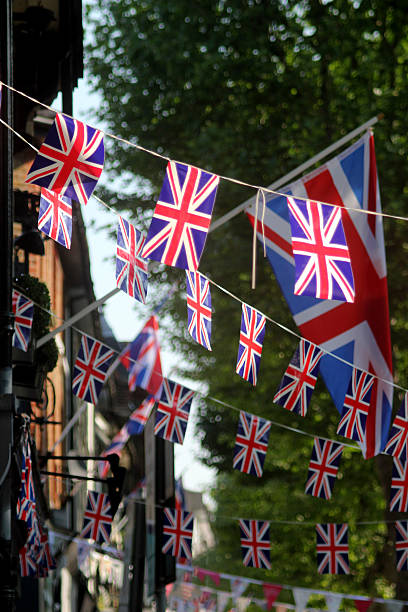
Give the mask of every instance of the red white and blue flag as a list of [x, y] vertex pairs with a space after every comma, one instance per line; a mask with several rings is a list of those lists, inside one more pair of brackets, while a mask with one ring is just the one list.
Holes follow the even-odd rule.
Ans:
[[333, 487], [336, 480], [338, 470], [344, 446], [333, 441], [315, 437], [314, 444], [308, 470], [308, 477], [304, 493], [327, 500], [331, 498]]
[[163, 541], [162, 552], [182, 559], [191, 559], [192, 555], [192, 540], [194, 521], [194, 517], [192, 513], [176, 509], [164, 508], [163, 515]]
[[175, 508], [178, 510], [186, 510], [185, 494], [183, 485], [182, 481], [182, 477], [179, 478], [175, 480]]
[[233, 463], [233, 468], [238, 470], [244, 473], [251, 474], [261, 477], [263, 472], [263, 468], [267, 450], [271, 424], [270, 422], [255, 415], [240, 411], [239, 421], [234, 450]]
[[190, 271], [186, 271], [187, 302], [188, 324], [188, 331], [195, 341], [211, 351], [211, 296], [209, 280], [198, 272]]
[[27, 352], [31, 334], [34, 310], [34, 303], [17, 291], [13, 289], [12, 296], [12, 308], [14, 315], [14, 332], [12, 342], [13, 346]]
[[348, 540], [348, 524], [336, 524], [331, 523], [327, 524], [316, 524], [316, 545], [318, 572], [320, 574], [349, 574], [350, 572], [348, 551], [349, 553]]
[[184, 269], [197, 270], [209, 228], [219, 179], [216, 175], [182, 163], [170, 161], [167, 166], [165, 179], [162, 188], [147, 235], [142, 255], [147, 258], [159, 261], [168, 265]]
[[396, 521], [395, 524], [395, 544], [397, 563], [397, 571], [408, 571], [408, 521], [404, 520], [405, 521]]
[[90, 403], [96, 405], [100, 393], [107, 376], [108, 369], [112, 362], [115, 354], [114, 350], [94, 339], [88, 336], [83, 334], [81, 338], [81, 345], [74, 366], [72, 387], [74, 395]]
[[100, 544], [109, 543], [112, 523], [111, 507], [109, 497], [107, 494], [92, 491], [88, 491], [87, 506], [84, 514], [83, 527], [79, 537], [86, 539], [91, 539]]
[[370, 408], [370, 402], [372, 390], [374, 386], [375, 380], [370, 374], [361, 371], [353, 367], [352, 377], [350, 381], [348, 390], [344, 400], [343, 411], [337, 429], [337, 434], [363, 443], [365, 439], [365, 435], [367, 418]]
[[240, 519], [239, 522], [241, 537], [241, 549], [243, 562], [245, 566], [259, 568], [271, 569], [270, 554], [270, 526], [269, 522], [256, 520]]
[[39, 213], [38, 220], [38, 229], [67, 249], [71, 249], [72, 227], [72, 203], [70, 199], [57, 194], [42, 187], [41, 192]]
[[117, 231], [116, 272], [116, 281], [119, 288], [130, 296], [145, 304], [146, 300], [148, 282], [147, 273], [148, 269], [147, 262], [141, 255], [145, 239], [144, 235], [135, 227], [119, 215]]
[[408, 462], [397, 457], [393, 457], [393, 466], [391, 484], [390, 505], [389, 507], [390, 511], [399, 512], [408, 512]]
[[289, 410], [302, 416], [306, 416], [311, 397], [316, 383], [319, 370], [319, 363], [323, 353], [317, 346], [303, 339], [302, 338], [280, 383], [280, 385], [274, 397], [273, 401]]
[[244, 379], [256, 385], [260, 363], [265, 332], [265, 326], [266, 320], [265, 316], [255, 309], [242, 302], [242, 310], [241, 323], [236, 372]]
[[58, 113], [27, 175], [25, 182], [38, 185], [59, 194], [73, 199], [85, 205], [93, 191], [102, 172], [104, 160], [104, 145], [102, 132], [68, 116]]
[[32, 551], [32, 547], [26, 544], [20, 548], [19, 553], [20, 573], [21, 577], [32, 577], [37, 576], [37, 563]]
[[160, 437], [172, 442], [183, 444], [191, 406], [194, 396], [194, 392], [183, 386], [167, 379], [163, 379], [162, 393], [156, 411], [156, 420], [154, 429], [154, 433]]
[[[264, 220], [265, 240], [268, 257], [286, 300], [303, 337], [357, 367], [370, 372], [383, 379], [392, 381], [392, 367], [387, 282], [382, 217], [358, 212], [362, 210], [381, 213], [381, 207], [376, 166], [373, 135], [367, 132], [364, 136], [339, 155], [301, 179], [281, 189], [289, 195], [325, 202], [354, 209], [343, 211], [342, 220], [352, 263], [355, 286], [355, 303], [324, 301], [311, 297], [294, 295], [295, 273], [288, 208], [286, 197], [269, 195], [266, 205]], [[372, 395], [363, 450], [367, 458], [379, 453], [387, 442], [391, 416], [393, 386], [379, 379], [376, 391]], [[339, 412], [343, 410], [343, 402], [353, 369], [331, 355], [325, 354], [321, 359], [320, 372]], [[247, 209], [250, 219], [254, 224], [255, 200]], [[258, 219], [257, 228], [258, 239], [262, 241], [262, 221]]]
[[406, 392], [401, 405], [399, 411], [394, 420], [389, 434], [389, 438], [384, 452], [397, 457], [404, 461], [408, 458], [407, 445], [408, 447], [408, 392]]

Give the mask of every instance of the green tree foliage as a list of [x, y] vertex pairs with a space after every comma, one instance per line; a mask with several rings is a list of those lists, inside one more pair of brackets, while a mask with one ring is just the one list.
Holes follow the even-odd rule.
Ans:
[[[375, 130], [377, 158], [384, 211], [407, 216], [406, 162], [408, 123], [406, 115], [408, 32], [405, 3], [400, 0], [314, 1], [221, 0], [215, 1], [124, 0], [108, 3], [98, 0], [90, 16], [95, 37], [88, 51], [88, 65], [103, 100], [98, 113], [112, 132], [155, 152], [255, 185], [267, 185], [375, 114], [385, 113]], [[393, 525], [355, 525], [360, 521], [374, 521], [392, 517], [386, 513], [390, 458], [364, 462], [359, 453], [346, 449], [333, 500], [326, 502], [303, 495], [312, 438], [273, 426], [263, 479], [232, 472], [232, 457], [238, 413], [211, 400], [201, 401], [198, 434], [207, 453], [206, 463], [217, 467], [220, 473], [215, 490], [217, 547], [202, 561], [213, 569], [225, 569], [271, 581], [372, 594], [390, 595], [397, 584], [397, 596], [408, 598], [408, 587], [396, 572], [392, 549]], [[213, 350], [210, 354], [187, 338], [185, 329], [184, 274], [157, 266], [156, 281], [179, 281], [180, 291], [167, 307], [173, 314], [171, 332], [174, 348], [184, 353], [190, 366], [183, 369], [191, 378], [206, 381], [210, 395], [241, 409], [308, 432], [334, 438], [338, 416], [323, 385], [318, 385], [308, 417], [301, 419], [272, 404], [272, 398], [281, 376], [298, 342], [273, 324], [268, 324], [258, 385], [254, 388], [234, 374], [241, 310], [239, 301], [213, 290]], [[242, 214], [209, 236], [200, 269], [213, 279], [281, 324], [294, 327], [269, 265], [259, 260], [256, 292], [250, 290], [251, 230]], [[397, 383], [407, 387], [408, 338], [406, 318], [407, 268], [404, 255], [408, 247], [406, 223], [385, 219], [392, 335]], [[135, 189], [134, 198], [111, 194], [110, 202], [133, 212], [141, 224], [148, 219], [163, 179], [165, 161], [115, 141], [109, 141], [111, 171], [118, 175], [126, 171], [143, 178], [143, 190]], [[352, 575], [348, 577], [319, 577], [316, 571], [314, 522], [350, 522]], [[263, 518], [278, 522], [272, 524], [272, 572], [244, 570], [240, 558], [238, 525], [231, 517]], [[217, 217], [254, 194], [254, 189], [222, 180], [214, 209]]]

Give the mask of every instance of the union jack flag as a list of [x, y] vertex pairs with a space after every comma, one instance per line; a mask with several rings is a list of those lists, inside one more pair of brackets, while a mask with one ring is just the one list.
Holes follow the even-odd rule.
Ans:
[[129, 374], [128, 381], [129, 390], [134, 391], [136, 387], [140, 387], [146, 390], [155, 397], [160, 397], [163, 380], [160, 353], [160, 348], [158, 338], [158, 325], [157, 318], [153, 315], [147, 322], [141, 331], [132, 343], [130, 343], [118, 358], [128, 370]]
[[270, 422], [255, 415], [240, 411], [240, 415], [237, 434], [235, 444], [233, 462], [233, 468], [239, 470], [244, 473], [251, 474], [261, 477], [268, 445], [271, 424]]
[[188, 331], [195, 341], [205, 347], [206, 349], [211, 350], [210, 340], [211, 338], [211, 296], [209, 280], [198, 272], [190, 271], [186, 271], [187, 287], [187, 302], [188, 324]]
[[305, 493], [328, 500], [331, 498], [333, 488], [337, 475], [339, 465], [344, 447], [342, 444], [320, 438], [315, 437], [311, 459], [309, 465], [308, 478], [305, 489]]
[[100, 544], [109, 542], [112, 522], [111, 507], [109, 498], [107, 494], [92, 491], [88, 491], [87, 505], [85, 511], [82, 531], [79, 537], [86, 539], [91, 539]]
[[189, 416], [192, 401], [194, 396], [194, 392], [183, 386], [167, 379], [163, 379], [162, 394], [158, 403], [156, 414], [156, 421], [154, 431], [155, 434], [169, 441], [183, 444]]
[[408, 461], [403, 461], [397, 457], [393, 457], [393, 467], [391, 483], [390, 508], [390, 511], [401, 512], [408, 512]]
[[266, 320], [265, 316], [253, 308], [243, 303], [242, 308], [241, 324], [239, 344], [236, 371], [241, 377], [255, 385], [256, 385], [262, 351], [262, 347], [265, 333], [265, 326]]
[[239, 522], [241, 538], [241, 550], [244, 565], [248, 567], [262, 568], [271, 569], [270, 556], [270, 522], [254, 520], [240, 519]]
[[364, 443], [367, 417], [370, 407], [370, 402], [372, 389], [375, 381], [374, 377], [367, 373], [353, 368], [348, 390], [345, 397], [342, 415], [338, 425], [337, 433], [343, 436]]
[[17, 291], [13, 289], [12, 296], [12, 308], [14, 315], [14, 331], [12, 344], [15, 347], [27, 352], [28, 348], [28, 344], [30, 340], [34, 309], [34, 303]]
[[338, 524], [328, 523], [330, 524], [316, 524], [316, 543], [318, 574], [350, 574], [348, 551], [348, 524]]
[[175, 481], [175, 508], [178, 510], [186, 510], [185, 495], [184, 489], [181, 477]]
[[408, 571], [408, 521], [404, 520], [405, 521], [395, 521], [395, 532], [396, 536], [395, 541], [396, 552], [397, 562], [397, 571]]
[[115, 354], [114, 351], [107, 346], [86, 335], [82, 335], [81, 340], [81, 345], [74, 365], [73, 380], [72, 387], [74, 395], [90, 403], [96, 404], [103, 385], [107, 377], [107, 372]]
[[117, 231], [116, 275], [117, 286], [130, 296], [145, 304], [147, 292], [147, 261], [140, 255], [144, 244], [145, 238], [141, 232], [126, 220], [119, 216]]
[[163, 517], [163, 540], [162, 553], [167, 554], [184, 559], [191, 559], [192, 555], [192, 540], [194, 520], [193, 514], [182, 510], [164, 508]]
[[319, 369], [319, 363], [323, 353], [317, 346], [303, 339], [302, 338], [280, 383], [280, 385], [274, 397], [273, 401], [289, 410], [305, 417], [316, 382]]
[[38, 229], [69, 250], [71, 248], [72, 226], [72, 204], [70, 198], [65, 198], [42, 187], [41, 191], [40, 206], [38, 220]]
[[102, 132], [68, 116], [58, 113], [27, 175], [25, 182], [35, 184], [71, 198], [85, 205], [93, 191], [102, 172], [104, 159], [104, 145]]
[[32, 554], [31, 547], [25, 545], [19, 549], [20, 574], [22, 577], [37, 576], [37, 564], [35, 559]]
[[184, 269], [197, 270], [209, 228], [218, 184], [219, 177], [194, 167], [176, 162], [170, 161], [167, 166], [166, 175], [148, 232], [142, 255], [147, 258], [156, 260], [166, 264]]
[[396, 456], [402, 460], [406, 460], [408, 456], [407, 450], [408, 444], [408, 393], [406, 392], [398, 413], [395, 418], [391, 428], [388, 441], [384, 451], [387, 453]]

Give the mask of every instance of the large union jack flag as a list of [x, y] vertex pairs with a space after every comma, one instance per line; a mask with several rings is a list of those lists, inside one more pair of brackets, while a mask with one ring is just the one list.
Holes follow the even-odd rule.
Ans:
[[181, 510], [164, 508], [163, 515], [163, 541], [162, 552], [183, 559], [191, 559], [192, 555], [192, 540], [194, 521], [194, 517], [192, 513]]
[[273, 401], [289, 410], [305, 417], [316, 382], [319, 369], [319, 363], [323, 353], [317, 346], [303, 339], [302, 338], [280, 383], [280, 385], [274, 397]]
[[12, 342], [13, 346], [27, 352], [30, 339], [33, 319], [34, 307], [34, 303], [17, 291], [13, 289], [12, 296], [12, 308], [14, 315], [14, 333]]
[[147, 277], [147, 261], [141, 255], [145, 239], [142, 233], [126, 220], [119, 216], [117, 231], [116, 272], [116, 277], [117, 285], [123, 291], [132, 297], [145, 304], [146, 300], [148, 280]]
[[337, 432], [340, 435], [364, 443], [367, 418], [370, 408], [370, 402], [372, 390], [375, 382], [374, 377], [367, 373], [353, 368], [348, 390], [344, 400], [344, 405], [342, 415], [338, 425]]
[[393, 422], [389, 435], [389, 439], [385, 448], [385, 452], [389, 454], [397, 457], [404, 461], [407, 459], [408, 455], [407, 451], [408, 443], [408, 392], [406, 392], [398, 413]]
[[72, 226], [72, 204], [70, 198], [65, 198], [42, 187], [41, 192], [39, 213], [38, 220], [38, 229], [69, 250], [71, 248]]
[[159, 261], [168, 265], [184, 269], [197, 270], [209, 228], [217, 189], [219, 182], [219, 177], [194, 167], [177, 162], [170, 161], [167, 166], [165, 179], [162, 188], [147, 235], [142, 255], [147, 258]]
[[244, 565], [250, 567], [271, 569], [270, 554], [270, 526], [269, 522], [256, 520], [239, 519], [239, 523], [241, 536], [241, 548], [243, 561]]
[[107, 372], [115, 354], [114, 350], [92, 338], [86, 335], [82, 335], [81, 340], [81, 345], [74, 365], [73, 380], [72, 387], [74, 395], [90, 403], [96, 404], [103, 385], [107, 377]]
[[408, 512], [408, 462], [397, 457], [393, 457], [393, 467], [391, 483], [390, 506], [390, 511], [401, 512]]
[[314, 437], [314, 444], [308, 470], [308, 477], [305, 489], [305, 493], [328, 500], [331, 498], [333, 488], [337, 475], [339, 465], [344, 447], [342, 444], [320, 438]]
[[262, 477], [264, 463], [267, 450], [271, 424], [270, 422], [255, 415], [240, 411], [240, 414], [235, 444], [233, 462], [233, 468], [245, 473]]
[[408, 521], [404, 520], [405, 521], [395, 521], [395, 535], [396, 533], [395, 543], [397, 563], [397, 571], [408, 571]]
[[350, 574], [348, 551], [348, 524], [336, 524], [330, 523], [328, 524], [316, 524], [316, 545], [318, 572], [320, 574]]
[[100, 544], [109, 543], [112, 523], [111, 507], [109, 497], [107, 494], [92, 491], [88, 491], [87, 506], [84, 514], [83, 527], [79, 537], [86, 539], [91, 539]]
[[236, 371], [242, 378], [256, 385], [260, 363], [265, 332], [265, 326], [266, 320], [265, 316], [253, 308], [243, 303], [242, 308], [241, 325], [237, 360]]
[[163, 379], [162, 393], [157, 407], [154, 433], [159, 436], [169, 441], [183, 444], [191, 406], [194, 395], [194, 392], [183, 386], [167, 379]]
[[186, 271], [187, 302], [188, 324], [188, 331], [195, 341], [205, 347], [206, 349], [211, 350], [211, 296], [209, 280], [198, 272], [190, 271]]
[[93, 191], [102, 172], [104, 160], [104, 145], [102, 132], [68, 116], [58, 113], [38, 153], [35, 158], [26, 178], [26, 182], [35, 184], [71, 198], [85, 205]]
[[[373, 136], [369, 131], [346, 150], [300, 180], [279, 189], [289, 195], [345, 206], [352, 210], [343, 210], [342, 220], [352, 263], [355, 283], [355, 303], [324, 300], [294, 294], [295, 272], [287, 197], [268, 195], [264, 218], [264, 230], [267, 255], [302, 337], [361, 369], [368, 371], [385, 380], [393, 382], [387, 284], [382, 216], [369, 215], [359, 211], [381, 212]], [[379, 453], [387, 442], [391, 416], [393, 387], [379, 379], [376, 391], [371, 398], [371, 409], [368, 417], [363, 452], [367, 458]], [[320, 362], [320, 372], [340, 414], [350, 378], [350, 367], [326, 353]], [[247, 203], [250, 221], [254, 224], [255, 197]], [[258, 218], [257, 229], [258, 238], [262, 243], [262, 220]]]

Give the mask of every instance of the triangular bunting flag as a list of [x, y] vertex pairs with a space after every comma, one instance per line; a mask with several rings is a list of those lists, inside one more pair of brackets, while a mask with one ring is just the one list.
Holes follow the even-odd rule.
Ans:
[[224, 612], [226, 606], [230, 598], [231, 598], [231, 594], [227, 592], [218, 592], [217, 605], [217, 612]]
[[306, 589], [298, 587], [294, 587], [292, 590], [297, 612], [303, 612], [305, 609], [311, 593], [310, 589]]
[[273, 606], [274, 603], [278, 597], [282, 589], [282, 586], [268, 583], [263, 583], [263, 591], [266, 599], [267, 605], [267, 610], [270, 610]]
[[243, 594], [247, 587], [249, 583], [249, 581], [245, 579], [241, 578], [232, 578], [230, 579], [231, 591], [231, 596], [234, 601]]
[[401, 601], [397, 601], [391, 600], [385, 602], [385, 605], [388, 611], [389, 612], [401, 612], [405, 604]]
[[371, 605], [373, 601], [372, 599], [354, 599], [354, 603], [359, 612], [366, 612]]
[[328, 593], [325, 597], [327, 607], [329, 612], [338, 612], [340, 606], [343, 598], [341, 594], [332, 593]]

